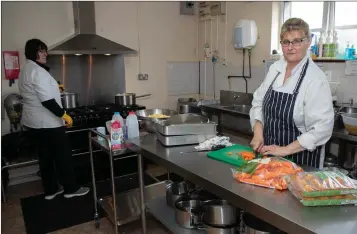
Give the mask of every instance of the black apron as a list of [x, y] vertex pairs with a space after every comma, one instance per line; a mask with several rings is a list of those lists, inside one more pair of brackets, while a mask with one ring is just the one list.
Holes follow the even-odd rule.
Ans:
[[[309, 61], [308, 59], [303, 67], [298, 81], [292, 94], [281, 92], [273, 91], [273, 85], [280, 73], [278, 73], [272, 82], [263, 100], [264, 134], [264, 145], [271, 145], [286, 146], [293, 142], [302, 134], [295, 125], [293, 118], [294, 109], [296, 100], [300, 87], [305, 76]], [[318, 146], [313, 152], [307, 150], [287, 156], [286, 158], [292, 159], [295, 163], [307, 165], [317, 168], [320, 166], [320, 157], [322, 146]]]

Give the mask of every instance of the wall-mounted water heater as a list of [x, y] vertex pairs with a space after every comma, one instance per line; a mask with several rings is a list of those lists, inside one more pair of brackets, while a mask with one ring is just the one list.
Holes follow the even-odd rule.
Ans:
[[233, 35], [233, 44], [235, 49], [250, 49], [255, 46], [258, 37], [258, 33], [256, 24], [254, 20], [252, 20], [242, 19], [237, 22], [234, 28]]

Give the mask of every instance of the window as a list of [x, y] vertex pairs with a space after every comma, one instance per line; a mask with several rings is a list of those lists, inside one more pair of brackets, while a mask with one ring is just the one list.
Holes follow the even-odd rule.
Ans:
[[336, 2], [335, 5], [335, 25], [336, 27], [345, 26], [351, 26], [355, 25], [357, 28], [357, 18], [356, 16], [357, 2]]
[[[349, 41], [350, 46], [353, 45], [357, 48], [357, 17], [355, 17], [357, 6], [357, 2], [294, 2], [285, 2], [283, 5], [284, 17], [284, 21], [289, 18], [294, 17], [298, 17], [303, 19], [309, 24], [311, 32], [319, 37], [320, 31], [322, 30], [326, 30], [333, 28], [338, 32], [338, 36], [340, 43], [340, 48], [344, 49]], [[328, 13], [335, 12], [334, 17], [330, 17]]]
[[348, 42], [356, 48], [357, 46], [357, 17], [355, 16], [357, 7], [357, 2], [335, 2], [335, 28], [337, 29], [340, 42], [340, 45], [344, 48], [345, 48]]
[[293, 17], [301, 18], [303, 19], [309, 24], [311, 31], [321, 31], [322, 26], [323, 12], [323, 2], [291, 2], [291, 16], [288, 18]]

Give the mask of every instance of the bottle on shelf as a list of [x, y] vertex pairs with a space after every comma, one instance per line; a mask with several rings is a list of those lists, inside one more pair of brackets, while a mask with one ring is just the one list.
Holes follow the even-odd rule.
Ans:
[[350, 59], [352, 60], [356, 59], [356, 50], [353, 44], [350, 49]]
[[111, 121], [111, 125], [110, 138], [113, 151], [114, 150], [123, 148], [122, 144], [124, 143], [122, 127], [120, 122], [117, 118], [117, 115], [115, 119], [113, 115], [113, 119]]
[[323, 45], [323, 57], [331, 57], [331, 52], [332, 36], [332, 30], [328, 30], [326, 37], [325, 43]]
[[114, 119], [119, 121], [121, 125], [124, 136], [125, 138], [126, 133], [125, 124], [124, 120], [120, 114], [120, 112], [115, 112], [112, 118], [114, 121]]
[[339, 48], [339, 44], [340, 44], [337, 31], [335, 29], [333, 32], [333, 41], [331, 45], [331, 52], [332, 57], [336, 58], [337, 56], [338, 58]]
[[348, 41], [347, 44], [347, 45], [344, 52], [344, 59], [348, 60], [350, 57], [350, 46]]
[[323, 57], [323, 48], [325, 41], [325, 32], [323, 29], [320, 33], [320, 35], [318, 45], [318, 57], [321, 58]]
[[130, 139], [132, 138], [139, 137], [139, 125], [137, 117], [133, 111], [131, 111], [128, 116], [126, 120], [127, 138]]

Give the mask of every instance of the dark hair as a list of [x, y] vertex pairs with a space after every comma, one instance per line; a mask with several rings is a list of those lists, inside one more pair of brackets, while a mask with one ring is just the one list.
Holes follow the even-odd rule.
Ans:
[[25, 45], [25, 54], [26, 58], [30, 60], [35, 61], [38, 59], [38, 52], [41, 50], [46, 50], [48, 49], [46, 44], [40, 40], [38, 39], [31, 39], [27, 41]]

